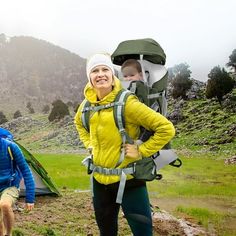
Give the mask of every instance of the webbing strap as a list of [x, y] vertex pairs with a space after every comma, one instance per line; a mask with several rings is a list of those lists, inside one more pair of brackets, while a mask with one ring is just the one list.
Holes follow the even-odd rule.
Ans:
[[115, 175], [119, 176], [123, 174], [121, 173], [129, 174], [133, 174], [135, 172], [135, 168], [134, 167], [120, 168], [106, 168], [99, 166], [93, 165], [95, 164], [90, 164], [90, 169], [91, 171], [106, 175]]
[[81, 119], [83, 126], [87, 131], [88, 133], [89, 131], [89, 126], [90, 112], [86, 112], [84, 111], [86, 107], [90, 106], [90, 102], [88, 101], [86, 101], [83, 108], [82, 112]]
[[136, 83], [131, 83], [131, 86], [127, 89], [130, 89], [128, 90], [135, 94], [137, 87]]
[[91, 158], [91, 156], [87, 156], [82, 162], [82, 164], [83, 164], [89, 168], [89, 171], [91, 171], [90, 181], [92, 196], [94, 196], [93, 187], [93, 176], [95, 172], [98, 173], [106, 175], [115, 175], [120, 176], [120, 180], [118, 190], [116, 199], [116, 203], [121, 204], [125, 187], [127, 176], [127, 174], [133, 174], [135, 171], [135, 166], [121, 169], [115, 168], [114, 169], [108, 168], [104, 168], [100, 166], [97, 166], [91, 163], [89, 165], [89, 161]]
[[166, 116], [167, 112], [167, 100], [165, 95], [165, 91], [163, 91], [162, 98], [162, 115]]
[[82, 113], [89, 111], [93, 111], [96, 112], [100, 110], [109, 108], [113, 107], [117, 105], [123, 105], [123, 103], [121, 102], [112, 102], [112, 103], [100, 105], [98, 106], [88, 106], [83, 108]]
[[13, 159], [13, 156], [12, 152], [9, 146], [8, 147], [8, 151], [12, 161], [13, 161], [14, 157]]
[[94, 193], [93, 182], [93, 176], [94, 172], [92, 172], [90, 176], [90, 183], [91, 189], [92, 197], [94, 197]]
[[163, 93], [166, 94], [164, 93], [165, 91], [157, 93], [147, 95], [147, 98], [150, 99], [161, 97], [163, 96]]
[[14, 179], [15, 174], [14, 173], [13, 161], [14, 159], [10, 146], [9, 145], [7, 149], [8, 149], [9, 156], [10, 154], [11, 162], [11, 175], [12, 175], [10, 179], [10, 184], [9, 184], [11, 187], [11, 184]]
[[123, 195], [125, 187], [127, 177], [125, 173], [124, 174], [123, 170], [120, 178], [120, 182], [119, 185], [116, 199], [116, 203], [121, 204], [122, 202]]
[[88, 132], [89, 132], [89, 121], [91, 117], [91, 116], [90, 112], [92, 111], [94, 113], [100, 110], [105, 109], [106, 109], [117, 106], [123, 106], [124, 104], [124, 103], [121, 99], [120, 101], [116, 101], [111, 103], [97, 106], [91, 106], [90, 102], [88, 101], [86, 101], [83, 108], [81, 112], [82, 112], [81, 118], [82, 122], [83, 125]]

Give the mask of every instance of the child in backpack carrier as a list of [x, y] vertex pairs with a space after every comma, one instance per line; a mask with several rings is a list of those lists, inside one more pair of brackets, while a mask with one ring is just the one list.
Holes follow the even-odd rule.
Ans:
[[121, 71], [125, 80], [130, 82], [128, 89], [129, 90], [135, 94], [139, 99], [142, 102], [148, 106], [149, 106], [148, 95], [148, 87], [144, 82], [141, 64], [136, 60], [134, 59], [128, 59], [123, 63], [121, 67]]
[[[141, 102], [148, 106], [149, 106], [148, 94], [149, 90], [147, 85], [144, 83], [142, 69], [141, 65], [137, 60], [133, 59], [128, 59], [122, 64], [121, 69], [122, 75], [123, 73], [124, 80], [129, 81], [130, 81], [130, 83], [127, 89], [129, 90], [137, 96], [140, 101]], [[150, 132], [141, 127], [141, 133], [140, 140], [144, 142], [145, 141], [152, 135], [152, 132]]]
[[[151, 90], [146, 83], [144, 83], [142, 68], [141, 64], [135, 59], [128, 59], [122, 64], [121, 69], [122, 74], [125, 81], [130, 81], [130, 83], [127, 89], [129, 90], [137, 96], [140, 101], [141, 102], [150, 107], [153, 108], [153, 99], [148, 99], [148, 95]], [[149, 137], [154, 133], [147, 130], [145, 130], [142, 126], [141, 128], [141, 136], [138, 138], [143, 142], [147, 141]], [[149, 75], [149, 71], [145, 71], [146, 80], [148, 80]], [[163, 148], [167, 149], [171, 148], [169, 143]], [[159, 111], [161, 110], [156, 110]]]

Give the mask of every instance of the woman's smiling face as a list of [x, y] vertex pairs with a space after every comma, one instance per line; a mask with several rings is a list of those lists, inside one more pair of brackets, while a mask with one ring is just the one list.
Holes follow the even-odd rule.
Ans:
[[112, 89], [113, 81], [113, 75], [111, 70], [109, 67], [102, 65], [98, 66], [97, 66], [92, 69], [89, 76], [90, 76], [90, 81], [92, 85], [96, 90], [111, 89]]

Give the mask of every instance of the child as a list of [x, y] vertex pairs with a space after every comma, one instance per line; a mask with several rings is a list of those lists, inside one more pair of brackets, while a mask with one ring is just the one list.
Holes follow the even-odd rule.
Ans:
[[149, 106], [148, 95], [148, 90], [149, 90], [148, 86], [144, 83], [142, 69], [141, 65], [137, 60], [133, 59], [128, 59], [122, 64], [121, 69], [122, 75], [123, 73], [124, 80], [129, 81], [130, 81], [130, 86], [129, 84], [128, 90], [129, 90], [134, 93], [138, 97], [140, 101], [144, 103], [148, 106]]
[[122, 65], [121, 69], [124, 79], [124, 80], [131, 81], [141, 81], [143, 80], [142, 69], [140, 64], [137, 60], [133, 59], [127, 59]]

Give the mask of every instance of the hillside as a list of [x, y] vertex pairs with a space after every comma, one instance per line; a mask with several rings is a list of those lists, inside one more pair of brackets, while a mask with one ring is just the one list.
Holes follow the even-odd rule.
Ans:
[[44, 105], [50, 105], [55, 99], [61, 99], [65, 102], [80, 102], [82, 98], [82, 89], [87, 81], [85, 71], [85, 59], [67, 50], [43, 40], [36, 39], [32, 37], [21, 36], [8, 38], [3, 34], [0, 34], [0, 81], [1, 85], [0, 102], [0, 110], [6, 113], [11, 113], [17, 110], [26, 110], [26, 105], [29, 101], [35, 110], [39, 112]]
[[175, 124], [176, 130], [176, 136], [172, 143], [178, 151], [188, 149], [195, 151], [207, 152], [212, 151], [222, 151], [231, 154], [236, 154], [236, 88], [231, 93], [226, 96], [221, 108], [217, 100], [208, 100], [202, 97], [198, 99], [191, 99], [187, 101], [181, 100], [169, 100], [169, 119]]
[[[232, 155], [236, 153], [236, 90], [234, 90], [223, 103], [223, 107], [219, 106], [218, 102], [211, 100], [206, 100], [202, 98], [187, 100], [173, 100], [169, 99], [169, 108], [168, 117], [174, 124], [176, 128], [176, 136], [172, 142], [172, 147], [179, 152], [186, 150], [206, 152], [213, 151], [222, 151]], [[7, 128], [15, 134], [15, 138], [27, 148], [33, 152], [74, 152], [83, 151], [83, 146], [79, 139], [78, 135], [73, 122], [74, 111], [70, 111], [70, 116], [66, 116], [63, 120], [50, 123], [48, 120], [48, 114], [34, 114], [28, 115], [14, 119], [1, 126]]]
[[[236, 153], [236, 90], [234, 90], [223, 103], [223, 109], [215, 100], [206, 100], [202, 98], [187, 100], [169, 100], [169, 117], [175, 125], [177, 132], [172, 145], [184, 163], [181, 169], [169, 171], [171, 175], [168, 179], [168, 171], [164, 173], [164, 177], [157, 187], [154, 182], [155, 189], [150, 184], [150, 198], [154, 208], [153, 223], [154, 235], [184, 235], [188, 236], [199, 235], [213, 236], [218, 235], [234, 235], [235, 229], [235, 210], [234, 175], [227, 172], [228, 168], [222, 160], [232, 158]], [[16, 213], [16, 222], [14, 235], [91, 235], [97, 235], [98, 230], [95, 222], [91, 204], [90, 194], [78, 189], [71, 191], [67, 185], [61, 185], [62, 197], [55, 199], [48, 197], [38, 197], [35, 210], [29, 213], [22, 211], [23, 205], [23, 198], [19, 202], [20, 211]], [[64, 153], [84, 153], [85, 151], [79, 139], [73, 123], [74, 112], [70, 111], [71, 115], [57, 122], [48, 123], [48, 114], [33, 114], [17, 118], [1, 125], [13, 132], [17, 141], [22, 144], [33, 153], [61, 153], [68, 160]], [[209, 227], [204, 228], [201, 220], [197, 221], [193, 215], [183, 211], [190, 208], [198, 213], [205, 212]], [[119, 218], [120, 225], [119, 229], [120, 235], [130, 235], [130, 231], [124, 217], [120, 213]], [[55, 178], [60, 172], [65, 176], [72, 172], [70, 168], [67, 173], [63, 166], [63, 171], [51, 172]], [[205, 167], [197, 166], [193, 170], [188, 162], [196, 160]], [[194, 182], [190, 186], [190, 196], [186, 197], [183, 193], [187, 184]], [[180, 185], [179, 192], [173, 191], [176, 195], [172, 196], [171, 186]], [[213, 184], [217, 190], [210, 195], [204, 195], [207, 191], [211, 191]], [[229, 190], [232, 194], [224, 196], [222, 186]], [[206, 178], [203, 173], [210, 172], [215, 169], [215, 173]], [[199, 186], [204, 190], [200, 196], [198, 192]], [[161, 193], [170, 191], [169, 198]], [[196, 188], [197, 196], [192, 193], [192, 188]], [[208, 158], [212, 161], [210, 165], [206, 165]], [[50, 155], [46, 154], [47, 159], [44, 164], [49, 163], [48, 159]], [[75, 161], [79, 166], [81, 161]], [[222, 220], [218, 222], [220, 214]], [[214, 163], [219, 165], [215, 168]], [[213, 222], [215, 218], [218, 223]]]

